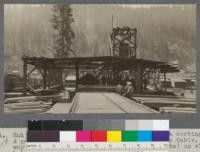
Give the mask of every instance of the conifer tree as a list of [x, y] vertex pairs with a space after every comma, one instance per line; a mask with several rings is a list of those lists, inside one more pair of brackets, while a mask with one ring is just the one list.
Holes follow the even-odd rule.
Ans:
[[69, 57], [70, 53], [74, 53], [72, 49], [72, 41], [75, 37], [75, 35], [71, 25], [74, 21], [72, 13], [72, 9], [70, 5], [54, 5], [53, 8], [53, 13], [51, 21], [52, 22], [52, 26], [55, 31], [54, 36], [54, 49], [56, 50], [55, 57]]

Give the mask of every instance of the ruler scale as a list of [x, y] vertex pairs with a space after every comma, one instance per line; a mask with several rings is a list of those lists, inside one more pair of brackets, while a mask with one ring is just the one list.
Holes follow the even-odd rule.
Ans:
[[93, 142], [88, 143], [84, 142], [77, 143], [69, 142], [60, 142], [52, 143], [44, 142], [46, 143], [36, 142], [32, 143], [27, 142], [26, 145], [26, 152], [169, 152], [169, 142], [161, 142], [151, 143], [153, 142], [141, 143], [137, 142], [137, 143], [130, 142], [120, 143], [108, 142], [110, 143], [104, 142]]

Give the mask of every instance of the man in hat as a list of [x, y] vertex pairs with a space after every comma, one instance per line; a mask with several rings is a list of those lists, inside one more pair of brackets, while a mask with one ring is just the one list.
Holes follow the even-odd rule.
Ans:
[[131, 98], [132, 94], [134, 90], [134, 89], [131, 82], [129, 81], [127, 81], [126, 84], [125, 88], [126, 92], [122, 95], [129, 98]]

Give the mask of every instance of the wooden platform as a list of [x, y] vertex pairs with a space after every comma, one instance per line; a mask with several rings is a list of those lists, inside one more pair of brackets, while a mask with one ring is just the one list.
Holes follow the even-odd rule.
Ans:
[[74, 99], [73, 104], [71, 111], [71, 113], [155, 113], [157, 112], [143, 105], [137, 103], [131, 100], [121, 96], [116, 93], [96, 92], [80, 92], [78, 93], [77, 93]]

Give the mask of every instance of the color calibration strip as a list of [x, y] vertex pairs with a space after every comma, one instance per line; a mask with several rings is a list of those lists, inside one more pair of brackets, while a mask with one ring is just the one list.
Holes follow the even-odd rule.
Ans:
[[86, 125], [84, 121], [79, 120], [55, 121], [50, 121], [47, 120], [43, 121], [29, 121], [28, 128], [27, 138], [27, 142], [164, 142], [169, 141], [169, 120], [124, 120], [124, 124], [119, 120], [111, 120], [95, 121], [90, 121], [90, 123]]
[[143, 142], [149, 142], [160, 141], [158, 142], [165, 141], [169, 141], [169, 131], [127, 131], [123, 130], [125, 131], [59, 131], [29, 131], [27, 134], [27, 142], [138, 142], [136, 141]]
[[31, 131], [39, 131], [43, 130], [48, 131], [69, 131], [88, 130], [142, 130], [161, 131], [165, 131], [169, 130], [169, 120], [121, 120], [115, 119], [117, 120], [112, 120], [106, 119], [108, 120], [37, 120], [39, 121], [35, 120], [28, 121], [28, 130]]
[[60, 131], [62, 132], [54, 131], [34, 131], [30, 132], [30, 130], [27, 134], [27, 142], [155, 142], [169, 141], [169, 131]]

